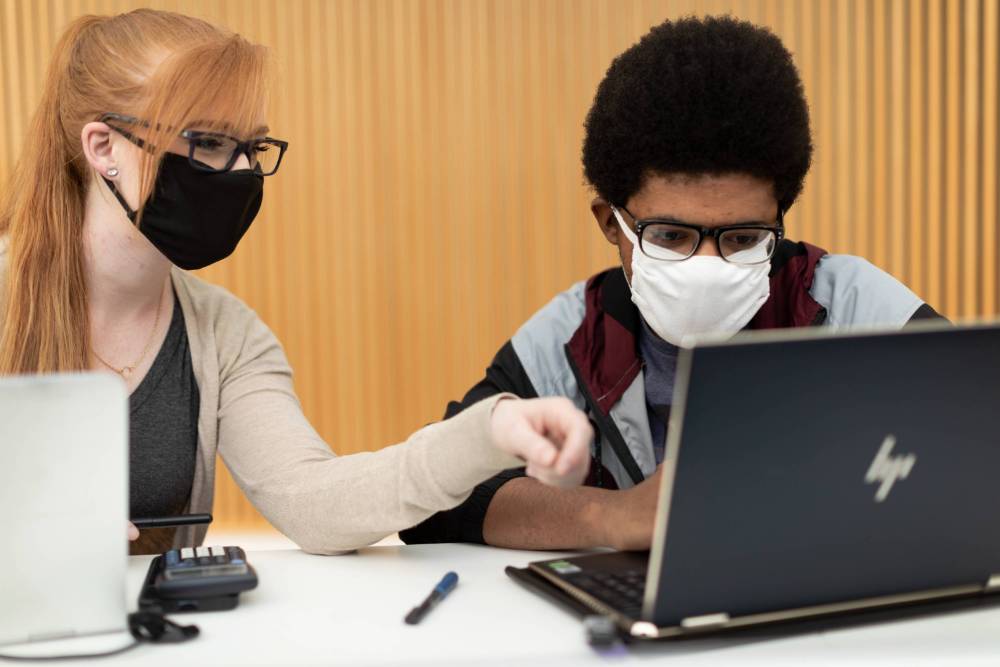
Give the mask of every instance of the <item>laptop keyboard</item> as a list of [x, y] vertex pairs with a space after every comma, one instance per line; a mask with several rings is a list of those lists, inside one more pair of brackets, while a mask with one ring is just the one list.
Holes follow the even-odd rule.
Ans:
[[609, 606], [630, 618], [640, 618], [644, 594], [647, 570], [643, 569], [627, 570], [612, 573], [596, 571], [586, 571], [566, 577], [572, 583]]

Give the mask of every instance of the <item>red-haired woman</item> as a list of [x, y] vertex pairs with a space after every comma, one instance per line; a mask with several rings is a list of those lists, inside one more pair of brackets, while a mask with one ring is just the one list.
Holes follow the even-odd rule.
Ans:
[[[87, 16], [74, 21], [56, 47], [40, 103], [0, 211], [0, 374], [103, 370], [119, 374], [130, 390], [130, 516], [211, 511], [216, 454], [221, 456], [245, 494], [269, 521], [309, 552], [327, 553], [360, 547], [462, 502], [477, 483], [526, 461], [529, 472], [550, 483], [577, 484], [585, 474], [591, 431], [586, 418], [564, 399], [518, 400], [494, 396], [448, 421], [426, 427], [401, 444], [375, 452], [336, 458], [303, 416], [292, 386], [291, 371], [277, 339], [251, 309], [221, 288], [205, 283], [184, 270], [205, 267], [231, 254], [259, 210], [266, 178], [277, 171], [287, 143], [266, 136], [267, 59], [264, 48], [201, 20], [167, 12], [140, 10], [112, 17]], [[206, 529], [182, 528], [171, 538], [174, 546], [200, 544]], [[149, 543], [139, 550], [161, 550], [170, 545]]]

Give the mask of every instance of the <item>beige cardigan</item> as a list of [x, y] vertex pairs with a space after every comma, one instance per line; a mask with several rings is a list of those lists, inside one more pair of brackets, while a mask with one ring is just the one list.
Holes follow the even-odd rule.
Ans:
[[[308, 552], [330, 554], [365, 546], [463, 502], [479, 482], [524, 462], [495, 448], [490, 433], [490, 414], [500, 395], [486, 399], [451, 419], [425, 427], [400, 444], [377, 451], [336, 457], [306, 420], [293, 388], [291, 370], [277, 338], [252, 310], [227, 291], [176, 268], [171, 276], [186, 322], [194, 372], [200, 393], [197, 463], [188, 512], [211, 512], [213, 501], [216, 453], [220, 455], [245, 495], [272, 524]], [[179, 529], [175, 545], [201, 545], [206, 526]], [[6, 246], [0, 238], [0, 279], [6, 272]]]

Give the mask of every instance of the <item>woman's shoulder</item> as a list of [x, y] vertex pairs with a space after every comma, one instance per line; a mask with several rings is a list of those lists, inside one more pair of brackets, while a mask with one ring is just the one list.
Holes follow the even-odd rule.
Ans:
[[220, 285], [213, 284], [181, 269], [174, 268], [172, 272], [174, 286], [190, 331], [194, 330], [203, 344], [210, 338], [220, 357], [220, 361], [229, 356], [255, 355], [269, 348], [281, 348], [274, 335], [256, 312], [238, 297]]

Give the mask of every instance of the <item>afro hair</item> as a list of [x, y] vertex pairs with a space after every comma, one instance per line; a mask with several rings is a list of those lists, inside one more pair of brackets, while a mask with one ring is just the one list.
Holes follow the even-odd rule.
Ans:
[[791, 56], [778, 38], [767, 29], [726, 16], [665, 21], [614, 60], [599, 86], [586, 120], [583, 159], [585, 177], [597, 193], [612, 204], [623, 205], [641, 189], [648, 174], [716, 175], [726, 173], [744, 173], [774, 184], [775, 196], [782, 211], [787, 210], [800, 193], [811, 162], [812, 149], [808, 111], [803, 86]]

